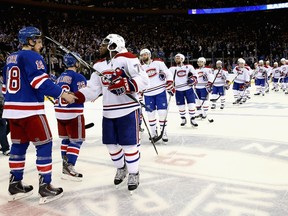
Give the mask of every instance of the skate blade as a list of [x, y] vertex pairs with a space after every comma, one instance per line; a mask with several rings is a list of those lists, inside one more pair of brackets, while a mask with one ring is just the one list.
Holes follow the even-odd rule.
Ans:
[[127, 177], [125, 177], [121, 183], [117, 185], [115, 185], [115, 188], [118, 189], [123, 185], [125, 185], [123, 184], [127, 181]]
[[133, 196], [133, 194], [137, 193], [138, 187], [134, 190], [129, 190], [130, 196]]
[[84, 177], [75, 177], [70, 175], [64, 174], [62, 173], [61, 179], [66, 180], [74, 181], [77, 182], [81, 182], [83, 178]]
[[30, 191], [26, 193], [18, 193], [13, 195], [9, 194], [8, 202], [10, 202], [25, 198], [32, 195], [33, 193], [33, 191]]
[[39, 195], [40, 197], [39, 204], [45, 204], [51, 202], [60, 198], [63, 196], [63, 192], [55, 196], [41, 197], [41, 195]]

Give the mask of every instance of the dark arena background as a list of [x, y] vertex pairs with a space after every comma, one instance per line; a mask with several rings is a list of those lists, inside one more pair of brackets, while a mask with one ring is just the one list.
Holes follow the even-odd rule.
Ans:
[[[141, 135], [140, 185], [132, 197], [127, 190], [126, 183], [116, 190], [113, 184], [115, 169], [106, 148], [102, 143], [102, 98], [85, 103], [84, 114], [86, 123], [94, 123], [94, 127], [86, 129], [86, 139], [81, 148], [76, 168], [84, 176], [82, 182], [74, 182], [61, 179], [62, 160], [61, 155], [61, 140], [58, 136], [57, 125], [53, 104], [49, 100], [45, 99], [45, 110], [53, 136], [53, 184], [64, 188], [64, 197], [44, 205], [38, 205], [38, 185], [35, 150], [33, 143], [28, 148], [23, 182], [34, 186], [33, 196], [8, 203], [9, 167], [9, 157], [0, 154], [0, 216], [69, 216], [221, 216], [288, 216], [288, 135], [287, 131], [288, 111], [288, 87], [279, 81], [275, 83], [271, 74], [267, 80], [265, 96], [257, 95], [254, 79], [251, 80], [251, 94], [248, 100], [242, 104], [233, 104], [234, 100], [232, 86], [226, 92], [225, 109], [220, 109], [220, 99], [216, 109], [209, 108], [208, 119], [197, 119], [199, 127], [192, 127], [189, 121], [184, 127], [180, 126], [181, 120], [175, 97], [170, 100], [167, 118], [168, 143], [160, 141], [155, 144], [159, 154], [156, 154], [145, 127]], [[121, 35], [125, 40], [127, 49], [139, 58], [141, 49], [149, 48], [152, 58], [161, 58], [169, 68], [175, 65], [174, 57], [179, 52], [185, 56], [185, 64], [190, 64], [197, 68], [198, 57], [206, 57], [206, 67], [215, 68], [217, 60], [221, 60], [232, 81], [236, 76], [233, 71], [239, 58], [243, 58], [252, 71], [256, 70], [255, 64], [262, 60], [272, 67], [276, 61], [281, 67], [281, 60], [288, 60], [288, 2], [279, 0], [213, 0], [106, 0], [0, 0], [0, 70], [4, 67], [7, 56], [21, 48], [17, 36], [20, 29], [25, 26], [34, 26], [40, 29], [43, 34], [58, 41], [70, 50], [79, 53], [82, 59], [91, 66], [100, 59], [99, 47], [104, 37], [112, 33]], [[64, 52], [53, 43], [46, 39], [41, 53], [47, 65], [47, 73], [58, 77], [66, 70], [63, 61]], [[209, 13], [218, 8], [236, 8], [233, 13]], [[237, 7], [251, 7], [263, 9], [249, 12], [237, 12]], [[93, 71], [82, 66], [80, 72], [89, 80]], [[143, 115], [147, 120], [147, 113], [143, 110]], [[11, 146], [11, 139], [9, 134], [8, 141]], [[203, 15], [198, 11], [207, 11]]]

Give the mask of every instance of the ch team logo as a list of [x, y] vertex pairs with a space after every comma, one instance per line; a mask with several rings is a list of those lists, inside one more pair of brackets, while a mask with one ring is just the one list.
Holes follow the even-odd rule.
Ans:
[[103, 76], [102, 78], [101, 76], [101, 79], [103, 86], [108, 86], [112, 77], [115, 72], [111, 70], [109, 70], [102, 72]]
[[178, 71], [177, 72], [177, 76], [180, 77], [185, 77], [186, 75], [186, 70], [180, 70]]
[[157, 73], [156, 68], [150, 68], [152, 69], [148, 69], [146, 72], [149, 78], [154, 77]]

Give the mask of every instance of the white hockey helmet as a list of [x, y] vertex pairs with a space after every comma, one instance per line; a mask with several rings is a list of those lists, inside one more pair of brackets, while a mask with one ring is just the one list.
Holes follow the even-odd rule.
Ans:
[[259, 63], [259, 65], [264, 65], [264, 61], [262, 60], [260, 60]]
[[221, 64], [222, 66], [222, 62], [223, 61], [219, 60], [216, 62], [216, 66], [217, 64]]
[[180, 61], [183, 62], [185, 61], [185, 56], [183, 54], [179, 53], [175, 55], [175, 58], [178, 57], [182, 60]]
[[198, 58], [197, 62], [203, 62], [203, 64], [206, 64], [206, 59], [203, 57], [199, 57], [201, 58]]
[[281, 58], [280, 62], [283, 64], [285, 64], [286, 60], [285, 58]]
[[245, 60], [243, 58], [239, 58], [237, 62], [239, 63], [237, 64], [245, 64]]
[[149, 49], [145, 48], [146, 49], [142, 49], [140, 52], [140, 56], [143, 54], [147, 53], [150, 58], [151, 56], [151, 51]]
[[278, 66], [278, 62], [274, 62], [273, 64], [274, 66]]
[[109, 35], [105, 37], [102, 43], [105, 44], [107, 44], [107, 48], [110, 52], [115, 51], [119, 53], [121, 52], [125, 52], [127, 51], [125, 47], [125, 41], [123, 37], [117, 34], [109, 34]]

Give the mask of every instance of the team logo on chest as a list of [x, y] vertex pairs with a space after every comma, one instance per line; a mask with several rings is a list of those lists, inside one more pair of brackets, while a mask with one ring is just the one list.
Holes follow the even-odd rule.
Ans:
[[154, 77], [157, 73], [156, 68], [150, 68], [152, 69], [147, 69], [146, 72], [149, 78]]
[[178, 77], [182, 77], [186, 76], [186, 70], [179, 70], [178, 72], [177, 70], [177, 75]]
[[108, 71], [104, 71], [102, 72], [103, 76], [102, 78], [101, 76], [101, 79], [103, 86], [108, 86], [110, 82], [110, 81], [112, 78], [112, 76], [115, 72], [112, 70], [106, 70]]

